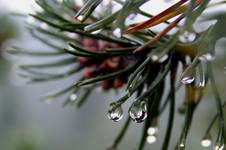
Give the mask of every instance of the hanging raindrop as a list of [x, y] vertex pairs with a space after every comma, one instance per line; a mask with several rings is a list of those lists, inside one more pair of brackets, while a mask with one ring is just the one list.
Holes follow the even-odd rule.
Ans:
[[73, 93], [69, 96], [69, 100], [72, 102], [76, 101], [77, 97], [78, 97], [77, 94]]
[[152, 144], [156, 142], [157, 141], [157, 137], [154, 135], [149, 135], [149, 137], [148, 135], [146, 139], [147, 143]]
[[190, 84], [196, 79], [192, 76], [184, 76], [183, 78], [182, 76], [181, 82], [184, 84]]
[[201, 142], [201, 145], [204, 147], [210, 147], [212, 143], [212, 142], [211, 138], [203, 138]]
[[144, 101], [139, 102], [141, 101], [135, 101], [132, 105], [129, 110], [129, 114], [133, 121], [137, 123], [140, 123], [144, 121], [147, 117], [147, 109], [146, 102]]
[[108, 118], [113, 121], [116, 122], [120, 121], [123, 117], [123, 110], [121, 106], [122, 105], [117, 105], [114, 103], [112, 104], [110, 104], [110, 109], [108, 111]]
[[191, 43], [195, 41], [196, 37], [196, 33], [194, 32], [190, 32], [187, 31], [183, 32], [180, 36], [179, 34], [178, 40], [182, 43]]
[[179, 150], [184, 150], [185, 148], [185, 144], [184, 143], [180, 143], [178, 146]]

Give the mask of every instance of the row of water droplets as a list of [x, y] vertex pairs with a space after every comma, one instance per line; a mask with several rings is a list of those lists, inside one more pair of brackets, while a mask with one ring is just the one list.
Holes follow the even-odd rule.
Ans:
[[[129, 109], [129, 114], [131, 118], [134, 122], [139, 123], [143, 122], [147, 117], [147, 105], [145, 101], [135, 101], [131, 106]], [[123, 110], [121, 104], [113, 103], [109, 105], [111, 106], [110, 107], [108, 111], [108, 118], [113, 121], [116, 122], [120, 121], [123, 117]]]

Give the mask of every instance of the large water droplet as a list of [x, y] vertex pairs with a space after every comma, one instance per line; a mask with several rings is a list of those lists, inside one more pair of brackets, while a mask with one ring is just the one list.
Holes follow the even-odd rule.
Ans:
[[204, 138], [203, 140], [202, 138], [201, 145], [204, 147], [210, 147], [212, 143], [212, 140], [209, 138]]
[[135, 101], [132, 105], [129, 110], [129, 114], [130, 116], [134, 122], [139, 123], [143, 122], [147, 117], [147, 109], [146, 102], [142, 101], [143, 102], [137, 101]]
[[198, 57], [199, 60], [205, 62], [209, 62], [213, 60], [214, 59], [214, 55], [210, 53], [205, 53], [207, 54], [203, 54]]
[[72, 102], [76, 101], [77, 97], [78, 97], [77, 94], [73, 93], [69, 96], [69, 100]]
[[152, 127], [149, 127], [147, 131], [148, 135], [155, 135], [158, 131], [158, 127], [154, 126], [150, 126]]
[[185, 43], [190, 43], [194, 41], [195, 41], [196, 37], [196, 33], [194, 32], [190, 32], [186, 31], [184, 32], [180, 35], [179, 36], [178, 38], [180, 42]]
[[157, 141], [157, 137], [154, 135], [150, 135], [149, 137], [148, 135], [146, 139], [147, 143], [152, 144], [156, 142]]
[[108, 118], [113, 121], [116, 122], [120, 121], [123, 117], [123, 110], [121, 106], [122, 105], [118, 105], [112, 104], [111, 103], [110, 108], [108, 111]]
[[190, 84], [196, 79], [192, 76], [184, 76], [186, 77], [182, 77], [181, 82], [184, 84]]

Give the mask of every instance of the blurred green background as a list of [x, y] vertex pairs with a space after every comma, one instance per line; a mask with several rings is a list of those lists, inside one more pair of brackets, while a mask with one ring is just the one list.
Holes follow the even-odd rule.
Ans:
[[[118, 132], [125, 119], [122, 122], [116, 123], [111, 122], [106, 116], [106, 112], [110, 101], [120, 96], [121, 92], [116, 93], [112, 91], [106, 93], [102, 93], [95, 91], [86, 104], [81, 109], [77, 110], [72, 107], [63, 108], [60, 100], [50, 104], [45, 103], [40, 101], [39, 97], [49, 91], [53, 90], [57, 87], [63, 86], [67, 82], [73, 82], [73, 78], [56, 83], [52, 82], [48, 83], [29, 85], [25, 85], [23, 80], [16, 76], [16, 66], [19, 62], [13, 59], [13, 65], [8, 62], [12, 59], [4, 51], [9, 47], [13, 45], [23, 45], [20, 47], [41, 47], [41, 44], [33, 40], [26, 32], [23, 18], [10, 15], [13, 12], [25, 13], [29, 11], [28, 7], [32, 1], [20, 0], [14, 1], [0, 0], [0, 42], [4, 57], [0, 57], [0, 146], [0, 150], [103, 150], [110, 146]], [[203, 100], [197, 109], [189, 136], [187, 149], [191, 150], [212, 149], [210, 148], [202, 148], [200, 144], [201, 139], [207, 126], [216, 112], [215, 102], [209, 89]], [[225, 40], [220, 40], [217, 45], [218, 52], [217, 56], [219, 60], [215, 62], [215, 71], [219, 88], [224, 95], [226, 79], [224, 72], [224, 66], [226, 66], [224, 49], [225, 47]], [[119, 149], [122, 150], [130, 150], [135, 149], [141, 134], [142, 124], [132, 123], [128, 132]], [[168, 114], [167, 109], [160, 121], [160, 131], [157, 142], [152, 145], [147, 145], [146, 149], [160, 149], [166, 126]], [[174, 128], [170, 149], [173, 149], [178, 139], [183, 123], [183, 116], [176, 114], [176, 118]], [[177, 94], [177, 106], [181, 105], [183, 97], [183, 89]], [[124, 109], [126, 117], [126, 112], [128, 105]], [[5, 39], [12, 38], [9, 40]]]

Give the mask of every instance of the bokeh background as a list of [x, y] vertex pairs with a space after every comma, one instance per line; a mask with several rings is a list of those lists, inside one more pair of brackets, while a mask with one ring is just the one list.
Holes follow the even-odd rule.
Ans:
[[[65, 84], [65, 82], [74, 82], [73, 77], [62, 81], [30, 85], [26, 85], [23, 80], [16, 75], [16, 66], [20, 63], [20, 59], [9, 56], [3, 52], [5, 56], [0, 58], [0, 150], [103, 150], [110, 146], [121, 127], [125, 118], [122, 122], [116, 123], [111, 122], [106, 116], [108, 105], [115, 97], [119, 97], [122, 91], [117, 92], [113, 91], [105, 92], [95, 91], [84, 106], [78, 110], [73, 107], [62, 108], [62, 102], [60, 99], [51, 103], [40, 102], [40, 96], [44, 95], [47, 91], [51, 91]], [[5, 16], [0, 22], [1, 26], [0, 31], [0, 40], [4, 32], [4, 39], [14, 37], [5, 42], [1, 48], [3, 51], [14, 45], [20, 45], [20, 47], [33, 48], [31, 47], [42, 48], [42, 44], [32, 39], [25, 29], [26, 25], [23, 20], [27, 18], [15, 15], [15, 13], [25, 14], [30, 13], [35, 9], [34, 0], [18, 0], [14, 1], [4, 0], [0, 0], [0, 16]], [[205, 97], [199, 106], [196, 112], [189, 136], [187, 150], [200, 150], [205, 149], [200, 146], [200, 141], [208, 124], [216, 112], [215, 102], [210, 90], [207, 90]], [[218, 61], [215, 61], [215, 71], [220, 91], [224, 94], [226, 87], [226, 77], [224, 73], [224, 66], [226, 66], [225, 57], [225, 38], [216, 43]], [[119, 149], [122, 150], [131, 150], [135, 148], [141, 135], [142, 124], [132, 123]], [[167, 109], [164, 113], [160, 121], [160, 131], [157, 142], [151, 145], [147, 145], [145, 149], [152, 149], [156, 150], [160, 149], [166, 126], [168, 113]], [[183, 116], [176, 113], [174, 128], [170, 149], [173, 150], [179, 136], [183, 123]], [[152, 8], [153, 13], [159, 12], [175, 1], [168, 1], [160, 0], [153, 2], [152, 7], [146, 5], [147, 9]], [[183, 96], [183, 89], [177, 93], [177, 106], [179, 107], [182, 102]], [[128, 107], [124, 106], [125, 116], [127, 116], [126, 112]]]

